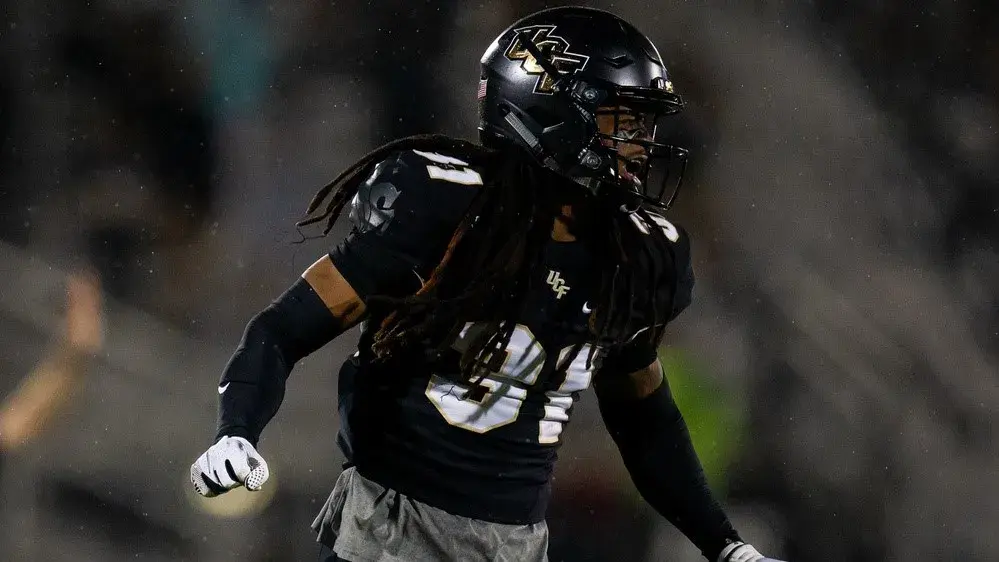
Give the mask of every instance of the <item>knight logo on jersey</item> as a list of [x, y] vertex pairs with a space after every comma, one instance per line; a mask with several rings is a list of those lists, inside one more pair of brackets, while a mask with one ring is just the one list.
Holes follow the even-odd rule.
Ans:
[[556, 299], [560, 299], [571, 289], [566, 284], [565, 280], [561, 276], [560, 272], [550, 269], [547, 278], [547, 284], [551, 286], [556, 295]]
[[538, 63], [524, 46], [521, 37], [527, 34], [542, 53], [548, 56], [558, 71], [571, 74], [584, 69], [590, 57], [581, 54], [570, 52], [570, 44], [563, 38], [555, 35], [556, 25], [539, 25], [526, 27], [515, 30], [517, 35], [504, 55], [511, 61], [522, 61], [521, 66], [527, 74], [539, 76], [534, 88], [534, 93], [548, 95], [552, 94], [552, 88], [554, 80]]

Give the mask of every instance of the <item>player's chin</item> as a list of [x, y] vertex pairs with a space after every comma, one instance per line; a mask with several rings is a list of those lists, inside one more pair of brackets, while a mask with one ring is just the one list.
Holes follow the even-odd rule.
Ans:
[[638, 193], [642, 193], [644, 189], [644, 184], [641, 178], [635, 173], [629, 170], [627, 166], [623, 165], [619, 167], [619, 183], [622, 189]]

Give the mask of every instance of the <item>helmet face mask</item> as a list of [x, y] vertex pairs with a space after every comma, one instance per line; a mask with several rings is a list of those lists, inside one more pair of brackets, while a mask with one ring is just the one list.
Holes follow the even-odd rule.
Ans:
[[480, 111], [480, 130], [484, 143], [499, 136], [527, 148], [541, 163], [593, 192], [613, 188], [637, 205], [645, 203], [667, 209], [677, 195], [688, 151], [661, 141], [662, 121], [682, 110], [684, 102], [675, 92], [654, 45], [634, 27], [610, 13], [587, 8], [570, 7], [545, 10], [518, 21], [496, 39], [482, 58], [483, 71], [479, 89]]
[[614, 107], [603, 107], [597, 110], [598, 136], [602, 145], [614, 157], [615, 163], [601, 178], [606, 183], [619, 185], [633, 192], [637, 200], [666, 209], [671, 205], [679, 189], [687, 159], [687, 150], [670, 144], [662, 138], [667, 127], [662, 126], [663, 120], [668, 120], [669, 114], [658, 113], [653, 107], [645, 111], [637, 111], [626, 105]]

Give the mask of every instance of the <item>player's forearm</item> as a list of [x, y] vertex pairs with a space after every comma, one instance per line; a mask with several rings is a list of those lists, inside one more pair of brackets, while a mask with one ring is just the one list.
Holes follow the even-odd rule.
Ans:
[[625, 462], [640, 493], [655, 509], [689, 538], [701, 551], [708, 560], [716, 560], [719, 552], [729, 543], [740, 539], [723, 510], [711, 492], [690, 441], [686, 426], [681, 417], [676, 434], [659, 436], [649, 441], [644, 450], [622, 450]]
[[704, 473], [693, 447], [686, 425], [669, 392], [668, 385], [664, 383], [659, 389], [641, 400], [625, 401], [602, 397], [600, 404], [604, 419], [619, 448], [626, 466], [637, 488], [647, 502], [689, 538], [709, 560], [715, 560], [725, 545], [740, 538], [708, 487]]
[[261, 315], [266, 315], [266, 311], [250, 320], [241, 343], [227, 365], [219, 382], [218, 423], [217, 439], [225, 435], [243, 437], [255, 445], [264, 427], [276, 413], [283, 399], [286, 381], [295, 362], [287, 360], [280, 347], [273, 344], [275, 337], [268, 327], [261, 326]]
[[285, 383], [296, 363], [341, 333], [343, 329], [323, 302], [306, 281], [300, 279], [297, 283], [250, 321], [239, 346], [226, 367], [219, 383], [219, 413], [217, 439], [224, 435], [244, 437], [255, 444], [265, 426], [277, 412], [284, 397]]

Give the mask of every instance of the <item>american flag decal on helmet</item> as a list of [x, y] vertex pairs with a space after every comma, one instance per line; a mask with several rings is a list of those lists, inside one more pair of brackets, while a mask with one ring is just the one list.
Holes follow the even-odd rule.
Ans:
[[487, 79], [480, 79], [479, 84], [477, 95], [477, 99], [480, 100], [484, 99], [486, 95], [487, 83]]

